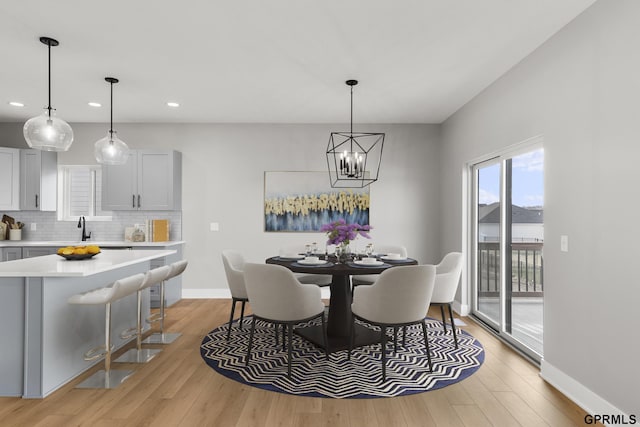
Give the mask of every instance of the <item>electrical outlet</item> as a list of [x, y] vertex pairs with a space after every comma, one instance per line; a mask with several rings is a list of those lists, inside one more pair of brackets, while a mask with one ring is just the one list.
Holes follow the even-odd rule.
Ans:
[[30, 231], [36, 231], [37, 229], [37, 224], [35, 223], [31, 223], [30, 226]]
[[210, 231], [216, 232], [219, 231], [219, 223], [215, 222], [211, 222], [213, 223], [210, 223]]

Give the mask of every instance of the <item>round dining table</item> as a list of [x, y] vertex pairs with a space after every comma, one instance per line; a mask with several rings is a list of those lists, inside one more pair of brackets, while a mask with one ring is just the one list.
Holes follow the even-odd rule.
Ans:
[[[298, 260], [276, 256], [267, 259], [265, 263], [281, 265], [297, 273], [331, 275], [332, 279], [330, 286], [330, 298], [327, 322], [327, 337], [328, 351], [333, 352], [348, 349], [350, 330], [352, 319], [351, 309], [352, 297], [350, 282], [350, 276], [355, 275], [380, 274], [387, 269], [397, 266], [419, 264], [415, 259], [408, 258], [400, 260], [386, 260], [375, 265], [365, 265], [351, 261], [340, 263], [330, 256], [327, 262], [313, 265], [305, 265], [303, 260]], [[354, 347], [368, 345], [380, 341], [380, 334], [372, 329], [356, 323], [355, 328]], [[295, 329], [296, 333], [318, 346], [324, 348], [321, 325]]]

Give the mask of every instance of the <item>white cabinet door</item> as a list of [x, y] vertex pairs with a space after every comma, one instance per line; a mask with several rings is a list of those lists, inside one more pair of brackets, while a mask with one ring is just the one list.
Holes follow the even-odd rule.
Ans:
[[137, 210], [136, 196], [138, 192], [137, 187], [137, 155], [135, 151], [131, 151], [127, 162], [123, 165], [102, 165], [102, 210]]
[[30, 258], [54, 254], [57, 252], [57, 248], [47, 247], [23, 247], [22, 250], [22, 258]]
[[102, 206], [104, 210], [146, 210], [150, 211], [163, 210], [179, 210], [181, 206], [181, 154], [175, 151], [159, 150], [136, 150], [131, 152], [128, 162], [124, 165], [103, 165], [103, 193]]
[[19, 149], [0, 147], [0, 211], [16, 210], [20, 209], [19, 177], [20, 153]]
[[0, 257], [1, 257], [0, 261], [10, 261], [22, 259], [22, 249], [18, 247], [7, 247], [5, 248], [0, 248]]
[[57, 181], [57, 154], [54, 152], [49, 152], [38, 150], [29, 149], [20, 151], [20, 210], [56, 211]]
[[175, 198], [176, 194], [175, 185], [178, 178], [175, 172], [175, 166], [178, 161], [176, 157], [179, 153], [172, 151], [171, 152], [151, 150], [140, 150], [138, 153], [138, 192], [140, 199], [139, 208], [143, 210], [174, 210], [180, 207], [176, 207]]

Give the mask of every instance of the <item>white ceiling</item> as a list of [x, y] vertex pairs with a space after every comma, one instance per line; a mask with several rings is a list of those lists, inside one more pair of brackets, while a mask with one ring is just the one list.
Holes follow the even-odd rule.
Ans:
[[[0, 121], [21, 121], [38, 114], [47, 103], [47, 47], [38, 41], [39, 36], [53, 37], [61, 43], [52, 49], [52, 104], [60, 117], [70, 122], [109, 122], [109, 86], [104, 76], [116, 76], [121, 82], [114, 86], [114, 122], [173, 122], [332, 123], [349, 121], [349, 89], [344, 83], [348, 78], [361, 81], [354, 91], [354, 123], [441, 123], [596, 0], [272, 0], [268, 1], [170, 0], [112, 0], [105, 2], [86, 0], [45, 0], [11, 1], [0, 1]], [[180, 102], [181, 108], [167, 108], [166, 101]], [[103, 103], [103, 108], [88, 107], [89, 100]], [[20, 109], [7, 104], [18, 100], [26, 105]]]

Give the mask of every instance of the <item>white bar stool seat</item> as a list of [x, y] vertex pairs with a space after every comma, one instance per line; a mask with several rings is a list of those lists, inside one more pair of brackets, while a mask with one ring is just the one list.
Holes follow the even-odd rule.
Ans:
[[144, 281], [145, 275], [141, 273], [115, 281], [115, 282], [110, 286], [71, 296], [68, 300], [68, 304], [83, 305], [105, 305], [105, 342], [104, 346], [95, 347], [87, 351], [84, 355], [84, 360], [91, 361], [104, 357], [104, 369], [97, 372], [83, 382], [76, 386], [78, 388], [105, 388], [110, 389], [115, 388], [128, 378], [134, 372], [130, 370], [111, 370], [111, 358], [113, 347], [111, 343], [111, 304], [115, 301], [134, 293]]
[[121, 338], [126, 339], [136, 336], [136, 348], [129, 350], [114, 361], [125, 363], [146, 363], [152, 359], [157, 354], [163, 350], [159, 349], [143, 349], [142, 346], [142, 292], [146, 289], [154, 285], [163, 281], [171, 271], [171, 267], [167, 265], [150, 270], [145, 275], [144, 280], [137, 291], [137, 323], [135, 328], [131, 328], [124, 331], [120, 334]]
[[150, 316], [147, 320], [149, 323], [160, 322], [160, 331], [152, 334], [142, 342], [146, 344], [169, 344], [176, 340], [181, 334], [179, 333], [165, 333], [164, 330], [165, 308], [165, 282], [183, 273], [187, 267], [188, 261], [186, 260], [181, 260], [170, 264], [171, 270], [165, 279], [161, 281], [160, 288], [160, 313]]

